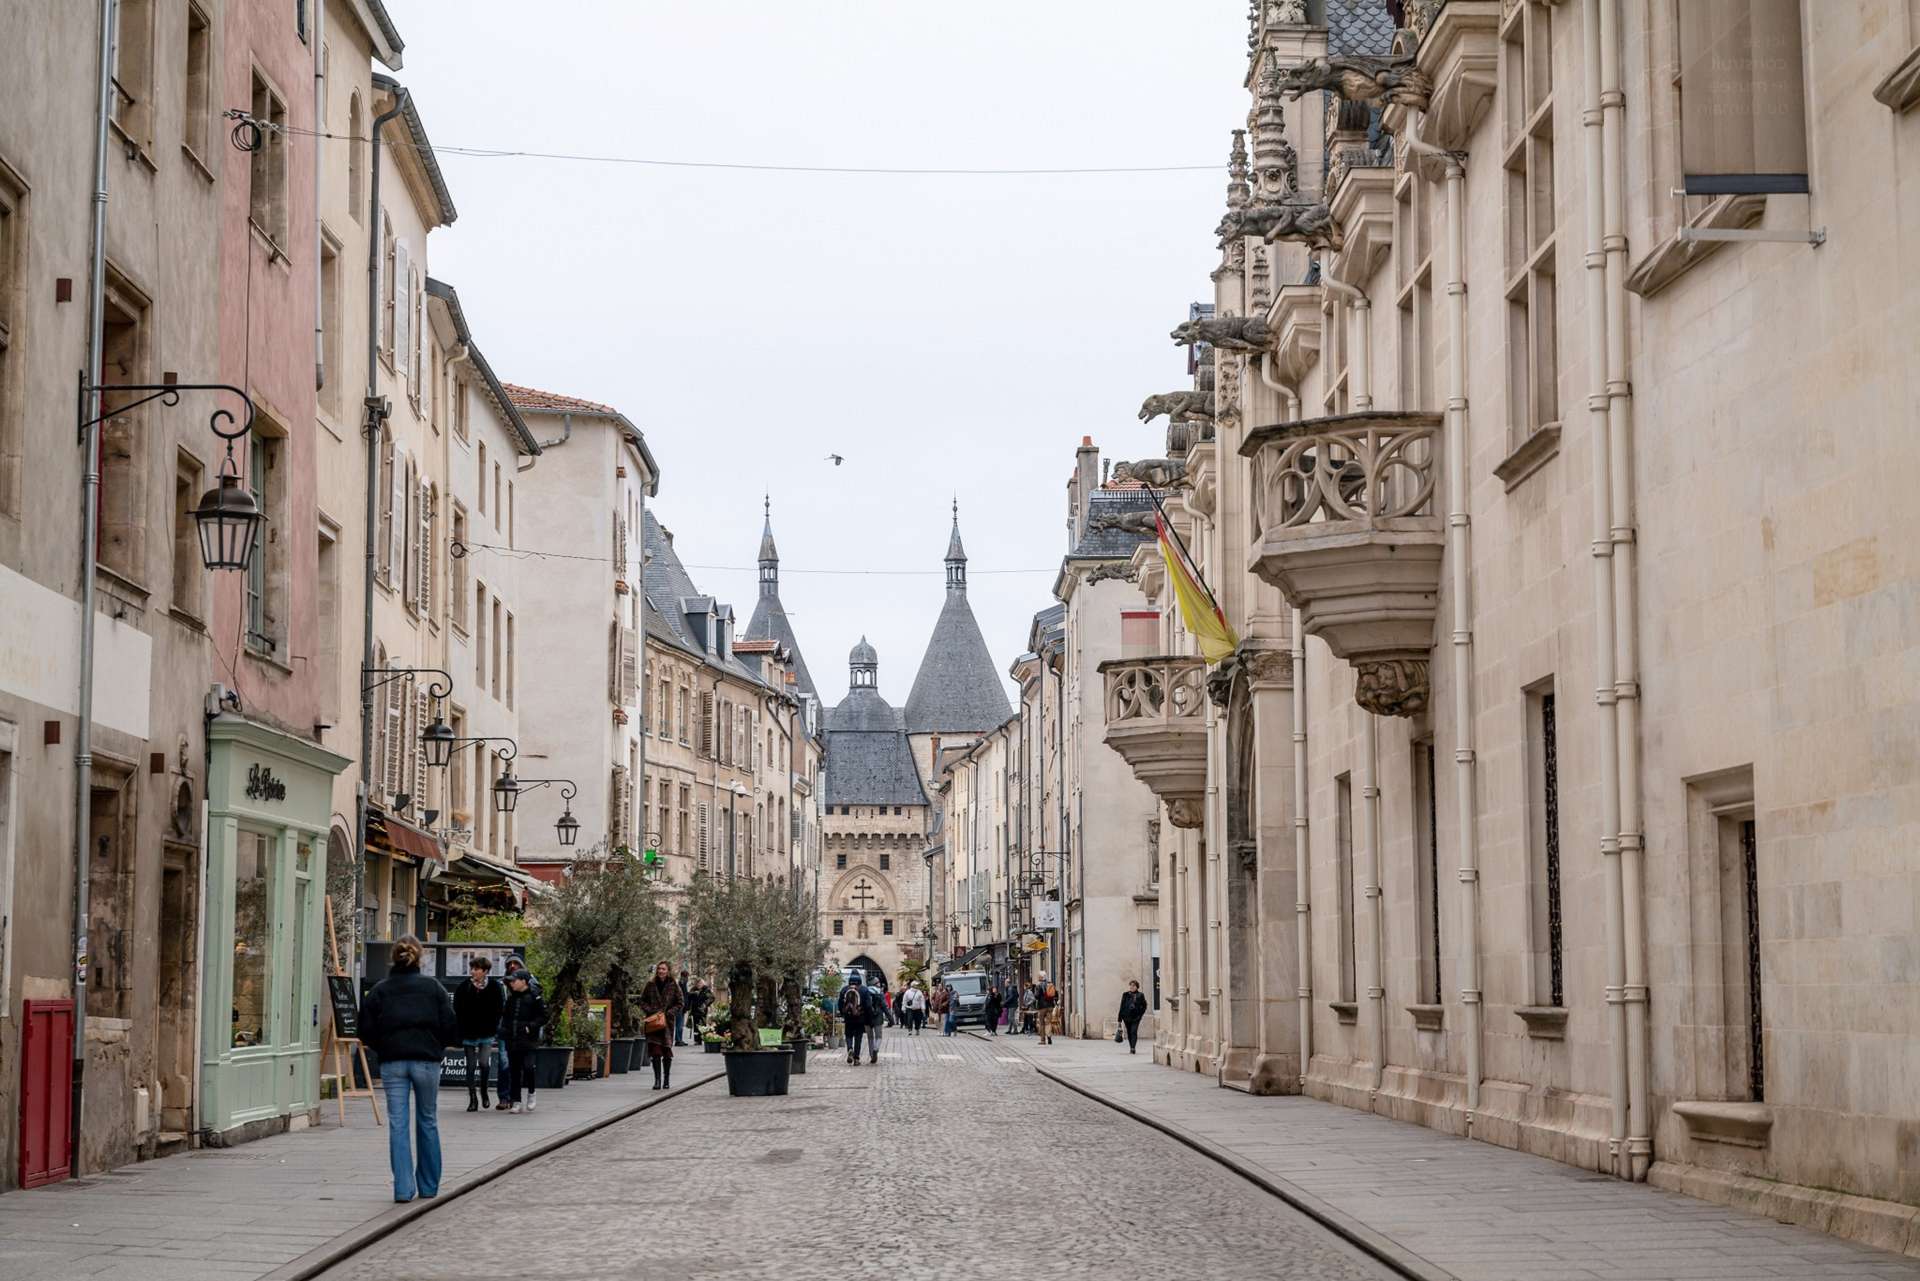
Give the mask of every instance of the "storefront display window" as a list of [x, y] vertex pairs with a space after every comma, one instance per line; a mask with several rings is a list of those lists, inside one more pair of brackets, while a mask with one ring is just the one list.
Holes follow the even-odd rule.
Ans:
[[411, 915], [416, 896], [416, 885], [417, 869], [410, 866], [404, 866], [395, 861], [392, 874], [392, 890], [389, 906], [389, 938], [398, 939], [411, 932]]
[[269, 835], [244, 829], [238, 833], [235, 855], [235, 888], [231, 1046], [237, 1048], [268, 1044], [271, 1039], [268, 1017], [273, 949], [275, 843]]

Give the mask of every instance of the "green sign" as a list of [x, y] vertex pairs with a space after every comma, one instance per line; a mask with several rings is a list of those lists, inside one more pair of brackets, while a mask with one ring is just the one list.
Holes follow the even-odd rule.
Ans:
[[658, 864], [661, 859], [657, 850], [652, 848], [647, 848], [643, 854], [643, 863], [648, 866], [654, 866]]

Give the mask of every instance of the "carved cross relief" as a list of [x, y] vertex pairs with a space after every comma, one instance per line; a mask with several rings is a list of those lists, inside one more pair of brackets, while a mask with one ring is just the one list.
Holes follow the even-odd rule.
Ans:
[[871, 905], [880, 897], [873, 893], [873, 888], [869, 880], [864, 876], [855, 884], [854, 891], [849, 897], [856, 905], [858, 910], [864, 913], [873, 909]]

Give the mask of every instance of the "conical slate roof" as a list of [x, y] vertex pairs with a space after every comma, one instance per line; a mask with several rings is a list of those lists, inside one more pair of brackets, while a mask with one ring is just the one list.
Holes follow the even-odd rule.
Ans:
[[848, 696], [827, 715], [824, 804], [833, 805], [924, 805], [928, 802], [902, 726], [901, 713], [888, 704], [877, 689], [877, 653], [864, 636], [850, 654], [850, 686]]
[[947, 556], [948, 571], [946, 599], [905, 707], [906, 733], [981, 733], [1003, 724], [1012, 713], [1006, 691], [967, 599], [964, 569], [965, 554], [960, 539], [956, 516]]

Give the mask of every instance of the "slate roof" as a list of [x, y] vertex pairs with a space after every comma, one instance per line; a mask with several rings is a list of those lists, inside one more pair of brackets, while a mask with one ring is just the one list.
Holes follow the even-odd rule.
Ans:
[[751, 617], [742, 636], [749, 640], [775, 640], [791, 654], [798, 692], [818, 701], [818, 694], [779, 596], [777, 574], [778, 554], [770, 524], [770, 513], [765, 522], [758, 560], [763, 568], [769, 565], [776, 567], [772, 582], [762, 586]]
[[[827, 714], [824, 804], [924, 805], [928, 802], [903, 727], [902, 713], [886, 702], [875, 685], [850, 682], [849, 695]], [[877, 654], [864, 637], [850, 653], [850, 668], [877, 667]]]
[[1152, 492], [1145, 489], [1102, 489], [1093, 491], [1090, 498], [1088, 527], [1066, 558], [1070, 560], [1127, 560], [1139, 546], [1152, 540], [1152, 535], [1140, 535], [1117, 529], [1093, 529], [1091, 517], [1098, 514], [1116, 514], [1135, 511], [1154, 511]]
[[[1006, 690], [967, 599], [963, 570], [956, 584], [950, 576], [946, 597], [905, 706], [906, 731], [910, 734], [928, 733], [985, 732], [1003, 723], [1012, 711]], [[956, 519], [947, 557], [949, 564], [965, 561]]]
[[1326, 24], [1328, 28], [1328, 52], [1335, 55], [1344, 54], [1384, 55], [1390, 52], [1396, 24], [1384, 0], [1326, 0]]

